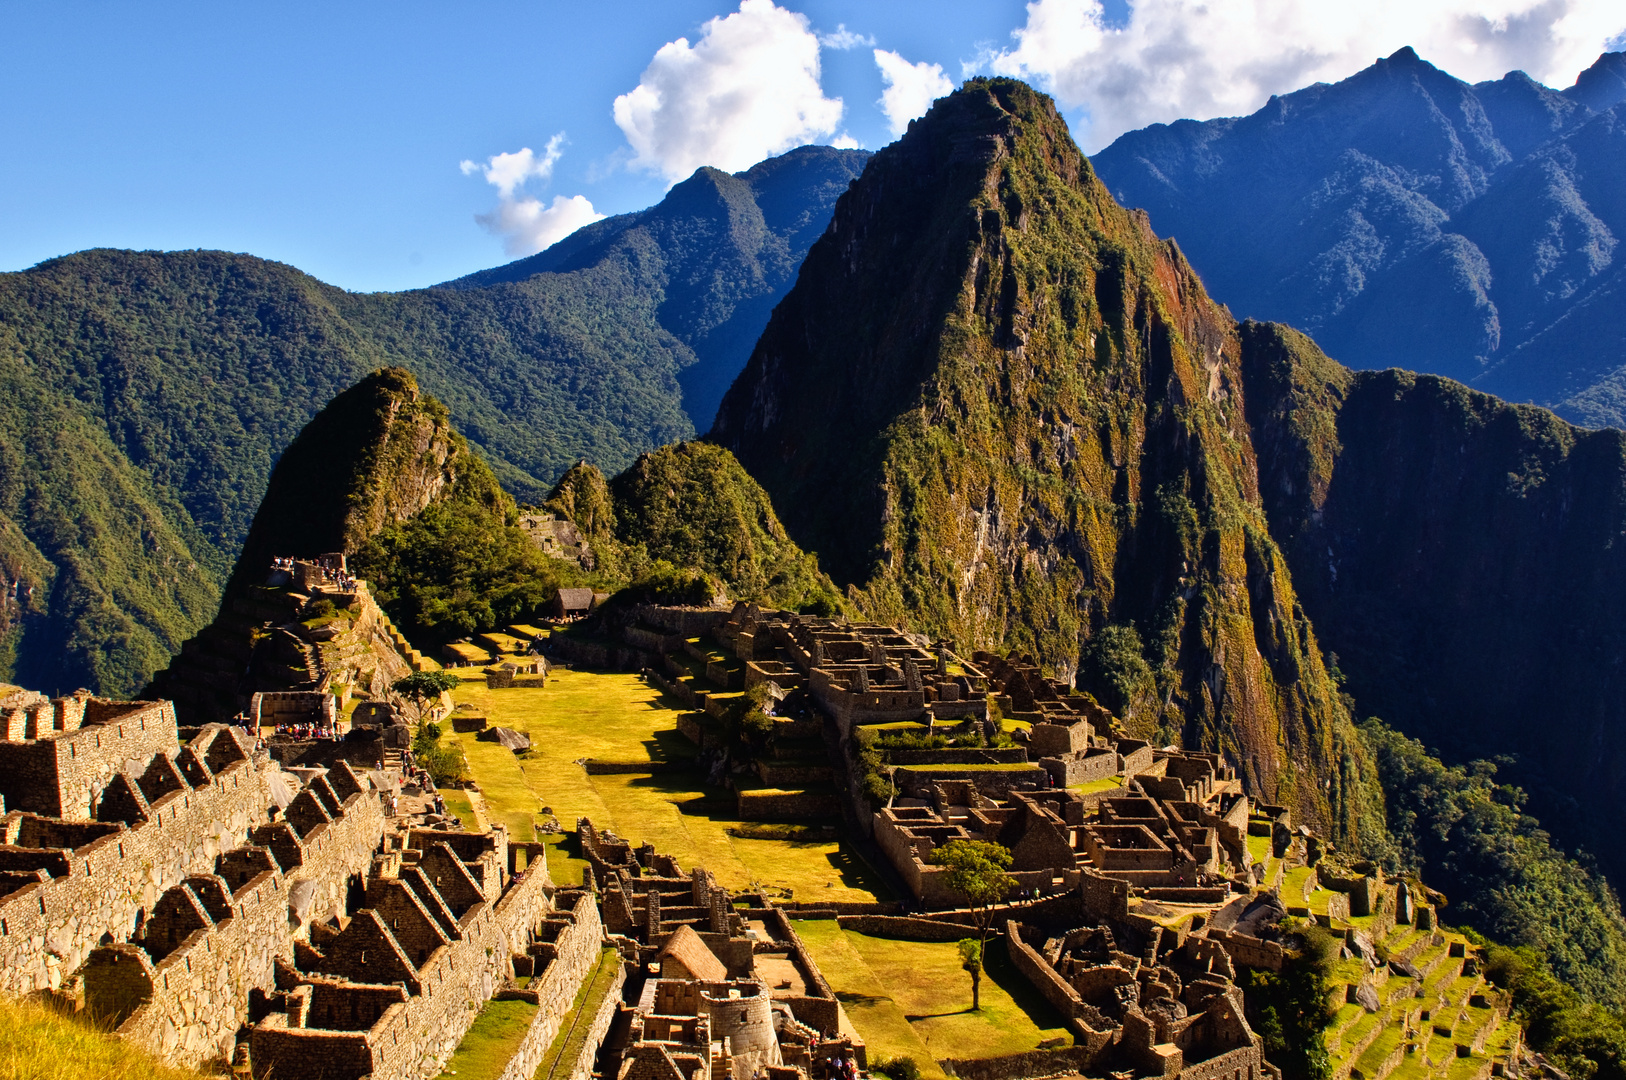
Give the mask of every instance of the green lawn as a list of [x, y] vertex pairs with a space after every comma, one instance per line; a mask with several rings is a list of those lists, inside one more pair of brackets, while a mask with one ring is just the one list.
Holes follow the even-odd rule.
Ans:
[[524, 1037], [537, 1010], [537, 1006], [522, 1000], [491, 1000], [486, 1003], [440, 1074], [442, 1078], [455, 1077], [459, 1080], [493, 1080], [500, 1076]]
[[1123, 776], [1111, 776], [1070, 786], [1070, 790], [1078, 791], [1082, 794], [1091, 794], [1102, 791], [1111, 790], [1122, 786], [1124, 782]]
[[[680, 705], [636, 675], [555, 670], [545, 688], [488, 689], [481, 683], [467, 683], [453, 691], [456, 703], [474, 705], [492, 723], [528, 733], [533, 748], [521, 757], [469, 734], [444, 736], [463, 748], [492, 816], [520, 836], [545, 806], [568, 831], [584, 816], [634, 842], [648, 841], [689, 869], [699, 864], [712, 871], [723, 886], [736, 890], [756, 884], [790, 892], [798, 899], [865, 901], [888, 897], [872, 870], [836, 839], [751, 839], [729, 835], [738, 823], [734, 793], [705, 787], [695, 772], [623, 773], [588, 776], [579, 760], [641, 763], [681, 763], [694, 757], [695, 747], [676, 728]], [[550, 872], [559, 883], [578, 883], [584, 862], [555, 837], [548, 853]]]
[[1009, 962], [1002, 939], [990, 938], [979, 1012], [970, 1011], [971, 987], [954, 943], [923, 943], [882, 938], [841, 930], [833, 920], [798, 921], [796, 928], [874, 1055], [886, 1056], [909, 1055], [922, 1065], [948, 1058], [991, 1057], [1034, 1050], [1042, 1040], [1060, 1037], [1072, 1041], [1062, 1018]]
[[443, 788], [438, 790], [445, 802], [447, 811], [458, 818], [468, 831], [477, 831], [478, 827], [469, 797], [463, 790], [456, 788]]

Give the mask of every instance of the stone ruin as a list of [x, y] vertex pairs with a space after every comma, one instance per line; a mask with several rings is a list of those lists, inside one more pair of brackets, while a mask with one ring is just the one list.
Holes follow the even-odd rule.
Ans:
[[845, 1059], [867, 1068], [866, 1044], [854, 1034], [838, 1000], [782, 910], [769, 906], [761, 896], [733, 896], [700, 867], [685, 874], [677, 861], [645, 844], [636, 848], [582, 819], [577, 826], [592, 881], [601, 882], [600, 900], [605, 930], [630, 964], [650, 973], [600, 1051], [601, 1075], [619, 1080], [803, 1080], [833, 1076], [835, 1063]]
[[[172, 699], [184, 724], [233, 721], [255, 708], [293, 723], [321, 724], [325, 714], [318, 700], [300, 695], [331, 696], [338, 687], [381, 701], [395, 700], [391, 685], [424, 663], [375, 601], [366, 582], [350, 575], [342, 552], [307, 558], [274, 558], [263, 584], [242, 587], [225, 603], [216, 619], [185, 644], [167, 668], [155, 675], [150, 692]], [[330, 603], [339, 617], [323, 620], [312, 617]]]
[[[216, 724], [182, 732], [169, 701], [118, 702], [80, 693], [55, 700], [20, 691], [0, 703], [0, 993], [45, 993], [74, 1000], [168, 1064], [194, 1068], [230, 1061], [279, 1078], [420, 1078], [436, 1075], [486, 999], [499, 992], [531, 993], [556, 1029], [598, 953], [602, 936], [592, 900], [554, 890], [535, 844], [510, 845], [501, 827], [476, 835], [391, 819], [371, 779], [340, 761], [329, 767], [285, 771], [238, 728]], [[527, 991], [513, 990], [516, 968], [534, 976]]]

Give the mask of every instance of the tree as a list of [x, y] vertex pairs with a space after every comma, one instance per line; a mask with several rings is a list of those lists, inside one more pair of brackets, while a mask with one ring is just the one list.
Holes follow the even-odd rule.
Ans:
[[1016, 881], [1005, 871], [1012, 863], [1012, 853], [1002, 845], [993, 842], [955, 839], [937, 848], [934, 854], [935, 861], [946, 868], [946, 885], [965, 899], [979, 932], [979, 962], [993, 916], [993, 908], [1014, 888]]
[[973, 998], [972, 1011], [980, 1011], [980, 983], [983, 967], [982, 963], [983, 945], [979, 940], [967, 938], [958, 941], [958, 948], [962, 963], [962, 968], [970, 974], [972, 982]]
[[391, 686], [395, 692], [411, 699], [417, 707], [421, 718], [425, 701], [437, 698], [443, 693], [454, 689], [462, 683], [460, 678], [443, 670], [434, 671], [418, 671], [395, 681]]

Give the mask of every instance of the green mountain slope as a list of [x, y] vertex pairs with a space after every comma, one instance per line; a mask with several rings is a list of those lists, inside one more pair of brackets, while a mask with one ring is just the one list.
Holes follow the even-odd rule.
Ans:
[[590, 273], [621, 269], [647, 282], [656, 321], [693, 353], [679, 364], [684, 409], [699, 431], [709, 427], [722, 396], [745, 363], [771, 311], [791, 285], [805, 253], [827, 224], [836, 201], [870, 158], [869, 152], [807, 145], [733, 175], [707, 167], [675, 186], [657, 206], [595, 223], [537, 255], [444, 284], [443, 289], [469, 289], [554, 275], [562, 288]]
[[36, 380], [14, 336], [0, 328], [0, 496], [0, 679], [66, 692], [85, 683], [112, 693], [132, 693], [179, 647], [186, 631], [210, 617], [218, 601], [221, 566], [205, 562], [214, 552], [179, 505], [145, 473], [131, 465], [103, 430]]
[[1127, 686], [1130, 726], [1143, 734], [1225, 752], [1257, 792], [1273, 795], [1341, 837], [1353, 835], [1366, 791], [1353, 731], [1265, 521], [1242, 400], [1241, 337], [1173, 245], [1156, 239], [1143, 217], [1118, 208], [1078, 151], [1048, 98], [1010, 80], [972, 80], [875, 157], [838, 208], [723, 405], [710, 438], [733, 450], [772, 497], [795, 541], [820, 554], [837, 582], [852, 586], [866, 613], [958, 639], [963, 647], [1009, 646], [1034, 653], [1047, 668], [1071, 678], [1105, 627], [1144, 643], [1123, 672], [1092, 662], [1089, 674]]
[[408, 633], [425, 645], [496, 625], [495, 609], [519, 596], [524, 610], [504, 612], [506, 622], [528, 617], [545, 597], [560, 564], [543, 556], [513, 524], [514, 505], [488, 466], [452, 426], [445, 406], [421, 391], [413, 375], [400, 367], [377, 370], [337, 396], [304, 427], [278, 462], [214, 618], [154, 679], [146, 694], [174, 699], [185, 723], [230, 719], [256, 690], [284, 689], [288, 679], [269, 681], [268, 670], [285, 677], [288, 671], [258, 655], [276, 645], [261, 626], [285, 602], [264, 587], [273, 558], [344, 552], [372, 584], [374, 596]]
[[789, 537], [765, 491], [726, 449], [708, 443], [691, 441], [642, 455], [633, 465], [608, 482], [594, 466], [583, 464], [567, 473], [550, 497], [548, 506], [576, 523], [593, 546], [599, 567], [619, 583], [638, 579], [658, 563], [704, 571], [734, 598], [823, 615], [845, 614], [845, 605], [829, 577], [820, 570], [816, 556], [803, 552]]
[[[845, 185], [868, 155], [813, 147], [766, 162], [737, 177], [704, 169], [651, 210], [604, 222], [549, 252], [452, 287], [373, 295], [348, 294], [283, 265], [227, 253], [88, 251], [0, 277], [0, 330], [10, 342], [18, 397], [43, 403], [0, 428], [0, 446], [18, 466], [2, 480], [0, 504], [47, 490], [68, 504], [93, 504], [119, 486], [92, 477], [101, 469], [119, 472], [142, 493], [140, 513], [75, 513], [79, 527], [47, 534], [44, 517], [21, 516], [4, 550], [38, 550], [0, 559], [10, 580], [33, 586], [37, 618], [2, 615], [10, 646], [0, 646], [0, 668], [43, 686], [87, 684], [105, 693], [131, 693], [209, 616], [281, 451], [324, 404], [369, 371], [392, 364], [408, 368], [448, 409], [507, 490], [524, 502], [540, 502], [563, 471], [582, 459], [614, 473], [646, 451], [694, 434], [685, 406], [709, 414]], [[194, 576], [166, 587], [185, 601], [133, 585], [149, 572], [118, 565], [162, 534]], [[50, 475], [37, 475], [26, 423], [59, 413], [63, 441]], [[141, 628], [118, 659], [91, 661], [87, 652], [125, 622]], [[106, 459], [79, 467], [77, 447]], [[69, 582], [107, 600], [89, 604]]]

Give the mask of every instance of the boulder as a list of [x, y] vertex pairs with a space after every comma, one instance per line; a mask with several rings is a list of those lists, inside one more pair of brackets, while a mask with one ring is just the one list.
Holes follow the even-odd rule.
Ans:
[[507, 728], [498, 726], [479, 731], [476, 738], [482, 741], [493, 741], [516, 753], [531, 749], [531, 738], [526, 734]]

